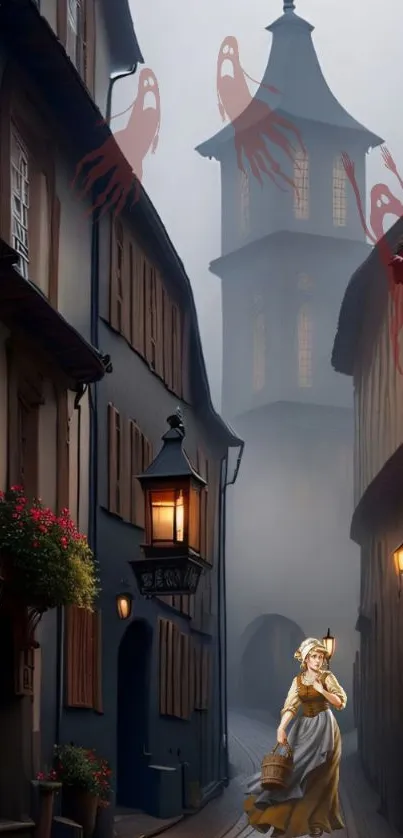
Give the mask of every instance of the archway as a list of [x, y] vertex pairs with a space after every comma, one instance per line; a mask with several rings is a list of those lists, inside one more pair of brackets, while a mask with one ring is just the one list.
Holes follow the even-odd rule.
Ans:
[[293, 678], [299, 669], [293, 657], [295, 651], [305, 636], [303, 630], [294, 622], [283, 616], [276, 614], [260, 616], [248, 626], [241, 639], [243, 651], [240, 662], [240, 671], [239, 694], [242, 705], [250, 709], [266, 710], [277, 718]]
[[143, 808], [144, 804], [146, 771], [147, 765], [146, 759], [149, 717], [150, 672], [152, 641], [152, 629], [144, 620], [134, 620], [128, 628], [120, 643], [118, 659], [118, 702], [117, 725], [117, 804], [130, 808]]

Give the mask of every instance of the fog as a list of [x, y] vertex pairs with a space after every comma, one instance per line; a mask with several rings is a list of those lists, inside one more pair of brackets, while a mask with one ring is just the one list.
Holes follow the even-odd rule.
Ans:
[[[353, 659], [360, 640], [355, 632], [359, 593], [359, 549], [349, 541], [349, 528], [353, 507], [353, 424], [345, 409], [348, 401], [322, 397], [327, 387], [322, 387], [320, 405], [335, 407], [317, 415], [302, 430], [297, 417], [270, 419], [268, 412], [231, 420], [247, 441], [239, 483], [231, 498], [228, 539], [229, 682], [231, 702], [244, 702], [277, 713], [291, 675], [298, 670], [291, 656], [303, 635], [323, 636], [329, 625], [338, 640], [334, 668], [351, 694]], [[198, 310], [200, 328], [214, 403], [221, 410], [222, 362], [222, 301], [220, 280], [209, 272], [209, 263], [221, 255], [221, 179], [219, 162], [199, 157], [194, 148], [223, 128], [216, 93], [217, 56], [222, 42], [228, 34], [237, 37], [242, 65], [251, 77], [260, 81], [267, 64], [272, 36], [264, 29], [283, 13], [281, 0], [220, 0], [216, 3], [154, 0], [150, 4], [132, 2], [132, 15], [146, 66], [152, 69], [158, 80], [161, 99], [161, 124], [158, 148], [144, 160], [143, 183], [156, 206], [190, 276]], [[397, 105], [400, 100], [400, 34], [403, 30], [403, 7], [400, 0], [351, 4], [350, 0], [296, 0], [296, 13], [314, 25], [313, 40], [322, 70], [333, 94], [353, 117], [385, 140], [397, 163], [403, 170], [403, 125]], [[329, 321], [325, 299], [320, 300], [318, 331], [325, 335], [320, 365], [330, 391], [347, 386], [331, 369], [329, 358], [343, 289], [356, 263], [353, 257], [337, 265], [341, 272], [340, 297]], [[385, 169], [379, 148], [367, 156], [367, 204], [372, 184], [385, 181], [398, 196], [395, 178]], [[112, 113], [127, 109], [137, 93], [136, 77], [121, 81], [115, 88]], [[240, 337], [237, 376], [242, 379], [245, 365]], [[113, 121], [113, 130], [124, 128], [126, 116]], [[344, 726], [352, 726], [351, 701]], [[242, 390], [243, 383], [234, 379], [229, 388]], [[273, 313], [272, 333], [280, 328]], [[283, 388], [280, 400], [292, 399]], [[249, 82], [252, 95], [258, 87]], [[329, 267], [323, 257], [324, 275]]]

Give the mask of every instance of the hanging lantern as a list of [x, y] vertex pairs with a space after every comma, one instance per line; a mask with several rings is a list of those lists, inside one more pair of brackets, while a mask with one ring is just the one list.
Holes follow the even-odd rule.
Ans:
[[327, 635], [322, 638], [322, 641], [324, 646], [327, 650], [329, 658], [329, 660], [333, 657], [335, 649], [335, 640], [334, 636], [332, 636], [330, 632], [330, 628], [328, 628]]
[[183, 448], [185, 433], [182, 417], [179, 410], [167, 419], [169, 429], [162, 438], [163, 446], [158, 455], [142, 475], [138, 478], [144, 491], [145, 513], [145, 542], [142, 546], [142, 558], [130, 562], [141, 594], [152, 597], [173, 594], [195, 594], [202, 571], [210, 566], [201, 558], [200, 508], [202, 491], [206, 484], [193, 468]]

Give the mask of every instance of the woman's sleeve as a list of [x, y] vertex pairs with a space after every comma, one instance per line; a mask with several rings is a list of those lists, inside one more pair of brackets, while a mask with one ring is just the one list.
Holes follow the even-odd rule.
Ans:
[[301, 703], [298, 693], [297, 678], [294, 678], [283, 707], [281, 711], [281, 717], [287, 712], [292, 713], [294, 717], [297, 713]]
[[341, 701], [341, 703], [340, 710], [345, 709], [347, 702], [347, 696], [344, 690], [338, 682], [336, 678], [333, 673], [330, 672], [325, 675], [324, 681], [324, 686], [327, 691], [332, 694], [336, 695]]

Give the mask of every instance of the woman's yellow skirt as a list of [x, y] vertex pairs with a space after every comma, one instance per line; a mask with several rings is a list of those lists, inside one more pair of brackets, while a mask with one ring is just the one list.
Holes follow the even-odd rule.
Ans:
[[339, 767], [341, 755], [341, 737], [339, 729], [335, 725], [334, 749], [328, 760], [310, 773], [307, 778], [304, 794], [301, 799], [294, 799], [271, 805], [264, 809], [255, 807], [256, 795], [249, 796], [245, 801], [244, 808], [248, 816], [250, 826], [260, 833], [267, 833], [274, 826], [273, 836], [287, 834], [287, 838], [299, 838], [314, 833], [318, 830], [328, 833], [345, 828], [340, 810], [338, 789], [339, 783]]

